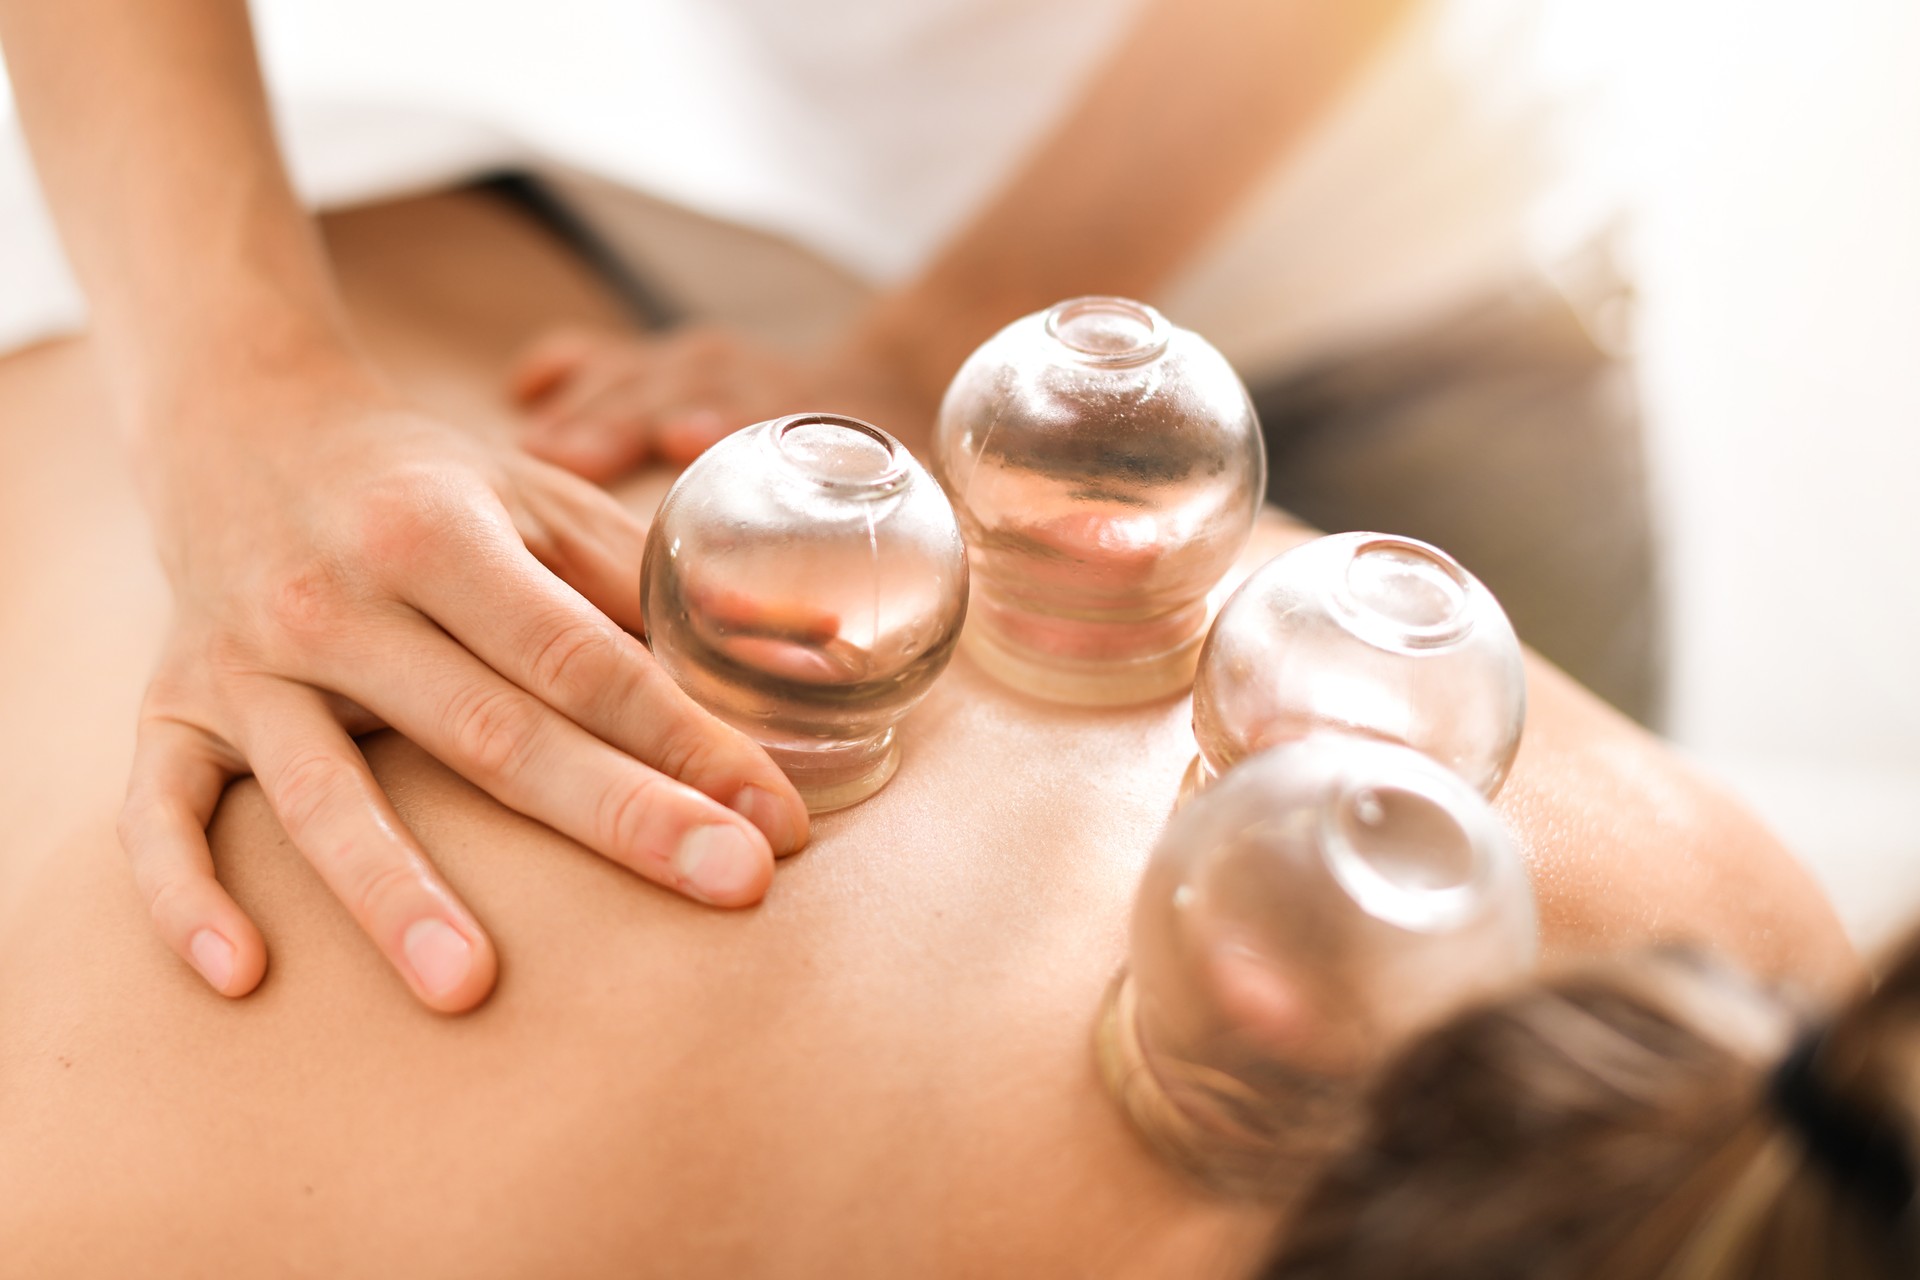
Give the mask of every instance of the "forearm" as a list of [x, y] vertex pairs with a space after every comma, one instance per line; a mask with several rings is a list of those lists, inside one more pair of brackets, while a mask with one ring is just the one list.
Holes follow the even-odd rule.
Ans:
[[999, 194], [917, 279], [881, 300], [861, 327], [856, 341], [884, 349], [933, 398], [971, 348], [1007, 320], [1061, 298], [1092, 292], [1151, 298], [1273, 163], [1298, 141], [1412, 5], [1405, 0], [1153, 0], [1072, 109]]
[[190, 402], [197, 388], [249, 377], [356, 368], [341, 311], [316, 232], [297, 204], [276, 150], [244, 0], [0, 0], [0, 31], [26, 132], [69, 254], [93, 307], [95, 334], [106, 352], [116, 394], [138, 419], [170, 416], [168, 408]]

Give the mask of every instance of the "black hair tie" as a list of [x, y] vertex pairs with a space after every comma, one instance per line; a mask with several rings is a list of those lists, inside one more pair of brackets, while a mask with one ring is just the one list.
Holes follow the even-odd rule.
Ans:
[[1861, 1109], [1829, 1090], [1814, 1068], [1825, 1041], [1824, 1029], [1804, 1035], [1770, 1078], [1769, 1097], [1773, 1107], [1800, 1141], [1810, 1161], [1838, 1186], [1895, 1225], [1908, 1218], [1915, 1206], [1916, 1172], [1914, 1159], [1898, 1132], [1862, 1113]]

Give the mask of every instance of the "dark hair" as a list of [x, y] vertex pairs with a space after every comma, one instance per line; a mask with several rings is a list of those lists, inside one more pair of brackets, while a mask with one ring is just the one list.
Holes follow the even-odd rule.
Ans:
[[1413, 1043], [1378, 1079], [1360, 1140], [1326, 1167], [1299, 1207], [1264, 1280], [1599, 1280], [1888, 1280], [1920, 1274], [1913, 1181], [1920, 1126], [1920, 935], [1914, 936], [1880, 985], [1809, 1034], [1784, 1001], [1705, 959], [1668, 951], [1552, 980], [1458, 1016]]

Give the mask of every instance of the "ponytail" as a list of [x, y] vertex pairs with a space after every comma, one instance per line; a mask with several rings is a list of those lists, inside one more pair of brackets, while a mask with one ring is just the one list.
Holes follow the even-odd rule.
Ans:
[[1920, 1211], [1914, 1203], [1920, 1134], [1920, 934], [1915, 934], [1876, 988], [1809, 1033], [1791, 1006], [1723, 967], [1684, 953], [1664, 952], [1561, 977], [1461, 1015], [1412, 1044], [1376, 1083], [1361, 1141], [1323, 1170], [1264, 1275], [1270, 1280], [1506, 1280], [1907, 1280], [1920, 1274]]

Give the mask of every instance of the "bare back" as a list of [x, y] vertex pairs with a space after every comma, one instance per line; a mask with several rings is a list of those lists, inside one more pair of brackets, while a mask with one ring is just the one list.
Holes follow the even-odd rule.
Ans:
[[[813, 847], [782, 865], [764, 906], [722, 914], [667, 895], [494, 803], [398, 738], [369, 742], [374, 768], [433, 858], [493, 932], [504, 960], [498, 992], [478, 1013], [450, 1020], [421, 1010], [282, 836], [251, 783], [230, 790], [213, 832], [221, 874], [270, 939], [271, 972], [258, 994], [233, 1004], [212, 995], [152, 937], [110, 829], [135, 701], [164, 608], [123, 482], [99, 462], [112, 454], [76, 347], [0, 362], [0, 413], [7, 417], [4, 498], [41, 510], [0, 586], [32, 610], [0, 624], [0, 688], [13, 721], [0, 814], [14, 834], [0, 858], [0, 1274], [903, 1275], [1241, 1274], [1273, 1225], [1266, 1212], [1207, 1200], [1152, 1163], [1105, 1102], [1087, 1043], [1100, 992], [1122, 957], [1132, 888], [1192, 750], [1184, 700], [1101, 714], [1049, 707], [1003, 692], [959, 659], [905, 728], [906, 757], [896, 781], [873, 801], [817, 822]], [[1829, 984], [1850, 974], [1851, 956], [1816, 890], [1773, 839], [1629, 724], [1536, 663], [1531, 727], [1501, 805], [1534, 870], [1550, 957], [1673, 937], [1702, 938], [1763, 969]], [[335, 243], [370, 339], [421, 394], [484, 416], [494, 370], [514, 331], [605, 307], [574, 266], [500, 211], [450, 199], [346, 225]], [[524, 309], [468, 315], [447, 296], [480, 253]], [[1269, 516], [1243, 569], [1304, 534]], [[53, 476], [52, 495], [20, 478]]]

